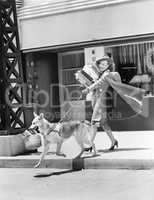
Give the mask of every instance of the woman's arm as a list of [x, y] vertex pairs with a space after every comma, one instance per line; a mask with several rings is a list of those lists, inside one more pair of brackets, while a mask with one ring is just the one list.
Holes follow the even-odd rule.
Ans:
[[108, 70], [109, 71], [105, 71], [97, 81], [90, 86], [88, 88], [89, 91], [91, 91], [99, 87], [100, 85], [101, 87], [101, 85], [105, 80], [105, 78], [108, 74], [109, 76], [110, 71]]

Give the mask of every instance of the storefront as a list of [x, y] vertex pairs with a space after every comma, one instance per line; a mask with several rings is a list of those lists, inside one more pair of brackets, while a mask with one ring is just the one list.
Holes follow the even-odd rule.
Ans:
[[[135, 84], [139, 87], [145, 88], [148, 94], [153, 93], [153, 89], [149, 75], [148, 76], [146, 55], [154, 48], [154, 28], [152, 19], [154, 2], [151, 0], [146, 1], [140, 0], [136, 1], [126, 0], [103, 1], [93, 0], [89, 1], [77, 0], [72, 1], [56, 0], [55, 1], [47, 0], [39, 4], [32, 0], [25, 0], [24, 6], [18, 11], [21, 43], [21, 49], [23, 53], [25, 74], [25, 79], [31, 88], [37, 91], [47, 91], [39, 93], [37, 100], [40, 105], [39, 111], [43, 111], [50, 120], [58, 120], [67, 111], [71, 104], [73, 108], [71, 112], [71, 118], [80, 119], [89, 118], [88, 114], [90, 109], [87, 102], [85, 102], [85, 97], [80, 98], [81, 88], [79, 84], [75, 79], [74, 74], [77, 70], [82, 68], [84, 64], [94, 61], [97, 57], [107, 53], [111, 55], [115, 61], [116, 69], [121, 75], [123, 83]], [[147, 121], [147, 113], [142, 116], [136, 116], [129, 107], [120, 100], [116, 100], [123, 111], [122, 115], [115, 110], [111, 112], [111, 122], [115, 130], [128, 129], [153, 129], [151, 122], [153, 119], [148, 116], [151, 121]], [[139, 128], [134, 124], [134, 120], [141, 120], [145, 122]], [[119, 98], [113, 94], [109, 108], [114, 106], [115, 98]], [[133, 79], [135, 75], [139, 75], [137, 78]], [[49, 98], [48, 103], [44, 105]], [[69, 92], [69, 99], [67, 94]]]

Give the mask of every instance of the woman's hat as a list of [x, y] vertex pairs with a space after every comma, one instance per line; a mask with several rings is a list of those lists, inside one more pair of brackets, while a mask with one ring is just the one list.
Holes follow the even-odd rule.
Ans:
[[109, 65], [113, 64], [113, 61], [109, 56], [105, 55], [104, 56], [98, 59], [96, 59], [96, 65], [98, 65], [100, 61], [107, 60], [109, 64]]

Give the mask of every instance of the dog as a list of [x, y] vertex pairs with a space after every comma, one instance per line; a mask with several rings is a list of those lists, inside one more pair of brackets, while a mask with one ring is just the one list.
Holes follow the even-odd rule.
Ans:
[[35, 168], [39, 167], [48, 151], [50, 146], [53, 142], [57, 144], [56, 155], [61, 156], [66, 156], [65, 154], [61, 152], [61, 147], [64, 141], [73, 136], [75, 137], [76, 141], [80, 147], [81, 149], [80, 153], [74, 158], [80, 158], [84, 152], [85, 151], [92, 151], [93, 149], [93, 156], [96, 155], [96, 150], [94, 142], [93, 143], [95, 136], [95, 130], [93, 126], [87, 121], [82, 122], [80, 121], [71, 121], [55, 123], [51, 123], [47, 120], [45, 118], [43, 113], [40, 113], [38, 116], [35, 112], [34, 114], [34, 118], [30, 127], [30, 129], [36, 129], [36, 127], [38, 127], [40, 138], [41, 136], [41, 144], [43, 148], [41, 156], [38, 163], [35, 166]]

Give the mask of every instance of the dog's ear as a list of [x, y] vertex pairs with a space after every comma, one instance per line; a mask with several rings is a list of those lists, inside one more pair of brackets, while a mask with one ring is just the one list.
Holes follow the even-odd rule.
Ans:
[[38, 116], [34, 111], [33, 113], [34, 117], [37, 117]]
[[41, 118], [39, 119], [43, 119], [44, 117], [44, 113], [40, 113], [39, 117]]

